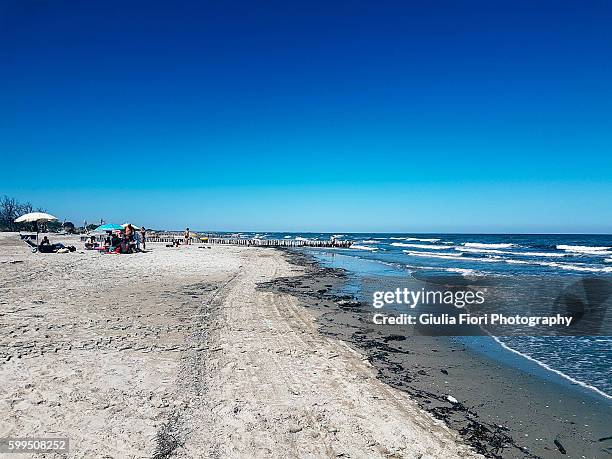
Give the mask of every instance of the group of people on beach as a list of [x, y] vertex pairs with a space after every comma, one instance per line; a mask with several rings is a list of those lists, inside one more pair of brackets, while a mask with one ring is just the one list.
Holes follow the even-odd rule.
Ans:
[[109, 232], [101, 247], [97, 242], [95, 236], [91, 236], [89, 240], [85, 242], [85, 248], [89, 250], [99, 250], [104, 252], [126, 254], [146, 251], [146, 229], [142, 226], [138, 231], [132, 224], [127, 224], [123, 230], [116, 232]]
[[[96, 250], [106, 253], [131, 254], [129, 253], [144, 252], [146, 249], [146, 230], [144, 226], [137, 230], [133, 225], [127, 224], [122, 231], [109, 231], [102, 244], [96, 241], [96, 236], [91, 234], [84, 244], [86, 250]], [[42, 253], [53, 253], [72, 252], [77, 249], [73, 246], [66, 246], [61, 243], [51, 243], [46, 234], [38, 244], [28, 240], [25, 241], [32, 247], [32, 250]], [[186, 240], [188, 236], [188, 229], [186, 232]]]

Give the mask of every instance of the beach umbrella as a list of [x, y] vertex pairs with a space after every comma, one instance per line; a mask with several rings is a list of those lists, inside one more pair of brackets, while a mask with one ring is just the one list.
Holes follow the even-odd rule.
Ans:
[[94, 231], [118, 231], [123, 230], [123, 229], [122, 225], [110, 223], [107, 223], [97, 227]]
[[16, 223], [29, 222], [45, 222], [57, 220], [55, 216], [42, 212], [31, 212], [33, 213], [28, 213], [21, 216], [14, 220]]
[[57, 218], [50, 214], [42, 212], [30, 212], [19, 217], [14, 221], [17, 223], [30, 222], [28, 223], [37, 222], [36, 228], [37, 232], [36, 233], [36, 240], [38, 240], [38, 223], [43, 222], [47, 222], [57, 220]]

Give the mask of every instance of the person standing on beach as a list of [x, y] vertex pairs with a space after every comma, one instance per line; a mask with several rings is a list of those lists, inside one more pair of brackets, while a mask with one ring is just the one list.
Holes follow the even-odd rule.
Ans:
[[141, 244], [140, 233], [134, 229], [133, 232], [133, 238], [135, 246], [135, 250], [136, 252], [140, 252], [141, 250]]
[[142, 249], [143, 251], [146, 250], [146, 230], [144, 226], [142, 226], [140, 230], [140, 235], [141, 239]]
[[184, 233], [184, 244], [187, 245], [190, 243], [190, 231], [188, 227], [187, 227]]

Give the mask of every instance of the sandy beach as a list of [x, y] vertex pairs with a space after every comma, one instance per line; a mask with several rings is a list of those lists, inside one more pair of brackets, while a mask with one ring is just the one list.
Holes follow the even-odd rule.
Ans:
[[32, 254], [13, 232], [0, 235], [0, 437], [70, 437], [70, 457], [473, 457], [478, 455], [441, 421], [422, 409], [410, 395], [383, 382], [367, 358], [341, 339], [319, 332], [316, 321], [321, 313], [301, 305], [299, 296], [264, 287], [278, 279], [304, 275], [305, 269], [290, 263], [280, 250], [229, 246], [167, 248], [162, 244], [151, 244], [150, 252], [130, 255], [102, 255], [81, 250], [82, 244], [65, 236], [61, 241], [80, 247], [74, 254]]

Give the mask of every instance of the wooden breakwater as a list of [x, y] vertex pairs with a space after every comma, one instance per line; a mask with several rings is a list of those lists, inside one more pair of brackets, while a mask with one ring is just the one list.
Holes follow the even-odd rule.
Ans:
[[[173, 243], [174, 241], [178, 241], [182, 243], [184, 242], [184, 237], [175, 235], [162, 235], [158, 236], [146, 236], [146, 242], [156, 242]], [[198, 237], [190, 237], [189, 240], [190, 244], [193, 244], [201, 242]]]
[[[350, 248], [353, 243], [352, 241], [326, 240], [292, 239], [267, 239], [251, 238], [229, 237], [218, 237], [217, 236], [193, 236], [188, 239], [191, 244], [203, 243], [229, 245], [253, 246], [266, 247], [307, 247], [336, 248]], [[146, 243], [173, 243], [177, 241], [184, 244], [184, 236], [176, 234], [153, 234], [146, 237]], [[106, 235], [81, 235], [81, 241], [88, 241], [93, 236], [95, 241], [101, 243], [105, 240]]]
[[257, 239], [209, 237], [206, 242], [210, 244], [223, 244], [249, 246], [274, 247], [325, 247], [330, 248], [334, 247], [339, 248], [350, 248], [352, 241], [344, 241], [293, 239]]
[[[146, 237], [146, 242], [155, 242], [172, 243], [175, 241], [184, 242], [184, 237], [181, 235], [164, 234], [160, 235], [152, 235]], [[109, 236], [105, 235], [81, 235], [80, 240], [84, 242], [89, 240], [93, 237], [95, 242], [103, 242]], [[199, 237], [194, 236], [189, 238], [190, 244], [200, 243], [201, 241]]]

